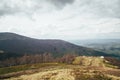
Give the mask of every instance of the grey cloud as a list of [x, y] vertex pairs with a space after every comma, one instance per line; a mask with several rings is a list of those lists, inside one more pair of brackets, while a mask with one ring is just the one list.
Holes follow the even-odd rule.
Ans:
[[[38, 12], [43, 10], [42, 9], [46, 10], [46, 11], [51, 8], [52, 10], [53, 6], [57, 8], [56, 9], [60, 8], [59, 9], [63, 8], [66, 4], [70, 4], [74, 2], [74, 0], [15, 0], [16, 1], [12, 0], [1, 0], [0, 3], [0, 16], [11, 14], [20, 13], [21, 12], [26, 14], [30, 14], [36, 12], [37, 10]], [[28, 1], [32, 3], [29, 5], [27, 5], [27, 3]], [[22, 4], [19, 3], [15, 3], [18, 1], [22, 2], [20, 3]]]
[[4, 4], [4, 6], [0, 7], [0, 16], [2, 16], [10, 14], [14, 14], [20, 11], [19, 9], [15, 7], [11, 7], [8, 5]]
[[41, 0], [41, 1], [40, 3], [40, 0], [2, 0], [0, 2], [0, 16], [2, 16], [12, 14], [20, 13], [24, 13], [28, 15], [33, 13], [37, 10], [41, 9], [42, 8], [42, 4], [41, 2], [43, 2], [45, 0]]
[[[19, 8], [19, 4], [17, 4], [10, 0], [11, 1], [7, 0], [1, 0], [0, 5], [0, 16], [4, 16], [5, 15], [18, 13], [23, 11], [23, 8], [22, 10], [20, 6]], [[22, 6], [22, 5], [21, 4], [21, 6]]]
[[[111, 17], [120, 18], [120, 7], [119, 3], [120, 5], [120, 0], [1, 0], [0, 3], [0, 16], [11, 14], [22, 13], [24, 13], [28, 15], [29, 14], [31, 14], [38, 11], [38, 12], [42, 12], [42, 9], [44, 12], [44, 9], [47, 13], [47, 9], [49, 11], [53, 10], [57, 10], [61, 9], [60, 10], [64, 8], [67, 4], [71, 5], [73, 8], [74, 9], [75, 6], [73, 5], [79, 5], [80, 6], [76, 7], [78, 11], [76, 12], [81, 11], [78, 14], [78, 15], [83, 14], [87, 14], [85, 13], [90, 14], [88, 13], [98, 15], [100, 17]], [[19, 1], [23, 3], [24, 4], [15, 3], [15, 1]], [[31, 4], [29, 5], [27, 5], [27, 1], [31, 2]], [[74, 10], [72, 10], [70, 11], [74, 12]], [[72, 5], [74, 3], [76, 4]], [[74, 15], [73, 17], [75, 17]], [[83, 8], [85, 9], [82, 9]]]
[[1, 0], [0, 5], [0, 16], [6, 14], [10, 14], [14, 12], [14, 11], [11, 10], [10, 6], [8, 6], [6, 2], [8, 1], [5, 0]]
[[50, 0], [51, 4], [52, 2], [56, 7], [61, 9], [62, 8], [67, 4], [71, 4], [76, 0]]
[[80, 7], [84, 6], [85, 7], [85, 11], [84, 9], [85, 13], [93, 13], [100, 16], [101, 17], [113, 17], [120, 18], [120, 13], [119, 15], [120, 11], [120, 0], [82, 0], [78, 1], [80, 2]]

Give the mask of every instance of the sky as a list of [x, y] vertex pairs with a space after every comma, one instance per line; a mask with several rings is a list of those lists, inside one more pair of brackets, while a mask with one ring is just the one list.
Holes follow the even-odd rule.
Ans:
[[61, 39], [65, 40], [92, 39], [120, 39], [120, 0], [0, 0], [0, 32], [11, 32], [23, 35], [30, 37], [42, 39]]

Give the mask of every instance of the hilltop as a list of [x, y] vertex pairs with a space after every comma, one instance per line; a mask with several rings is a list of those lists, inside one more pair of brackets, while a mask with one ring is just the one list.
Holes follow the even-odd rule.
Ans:
[[[11, 80], [28, 80], [120, 80], [120, 69], [117, 68], [120, 67], [120, 65], [118, 66], [112, 65], [107, 59], [99, 57], [91, 57], [81, 56], [77, 56], [73, 61], [73, 63], [72, 64], [56, 63], [50, 63], [34, 64], [24, 65], [9, 67], [4, 68], [0, 68], [0, 72], [2, 72], [5, 74], [0, 73], [0, 79]], [[7, 75], [7, 71], [9, 72]]]

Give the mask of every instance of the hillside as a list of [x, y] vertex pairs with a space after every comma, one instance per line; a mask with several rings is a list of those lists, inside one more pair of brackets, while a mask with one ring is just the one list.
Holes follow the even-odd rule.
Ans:
[[[34, 64], [24, 65], [9, 67], [4, 68], [0, 68], [0, 79], [9, 80], [120, 80], [120, 69], [117, 68], [120, 67], [120, 65], [118, 66], [112, 65], [107, 59], [98, 57], [89, 57], [83, 56], [79, 56], [77, 57], [76, 57], [72, 64], [56, 63], [50, 63]], [[113, 57], [112, 60], [114, 60]]]
[[98, 51], [100, 51], [104, 52], [108, 54], [113, 54], [119, 56], [120, 56], [120, 39], [90, 39], [86, 40], [79, 40], [69, 41], [71, 42], [78, 45], [82, 45], [82, 46], [94, 49]]
[[13, 57], [20, 56], [27, 54], [36, 54], [51, 53], [54, 55], [52, 56], [59, 56], [59, 57], [64, 55], [65, 54], [71, 53], [74, 54], [83, 55], [98, 56], [115, 56], [113, 55], [108, 55], [102, 52], [93, 50], [93, 49], [88, 48], [80, 46], [70, 43], [66, 41], [60, 40], [54, 40], [46, 39], [48, 40], [40, 39], [36, 39], [23, 36], [13, 33], [0, 33], [0, 52], [3, 52], [1, 53], [0, 54], [0, 59], [5, 59], [9, 57]]

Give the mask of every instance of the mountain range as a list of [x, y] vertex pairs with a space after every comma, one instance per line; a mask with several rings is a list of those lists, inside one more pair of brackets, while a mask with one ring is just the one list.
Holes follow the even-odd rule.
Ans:
[[0, 60], [6, 59], [12, 57], [17, 57], [22, 56], [26, 54], [31, 55], [37, 54], [50, 53], [54, 56], [57, 57], [63, 56], [65, 54], [75, 54], [79, 55], [92, 56], [116, 56], [114, 55], [110, 55], [103, 52], [98, 51], [93, 49], [80, 46], [74, 44], [63, 40], [51, 39], [36, 39], [24, 36], [14, 33], [4, 32], [5, 33], [0, 33]]

